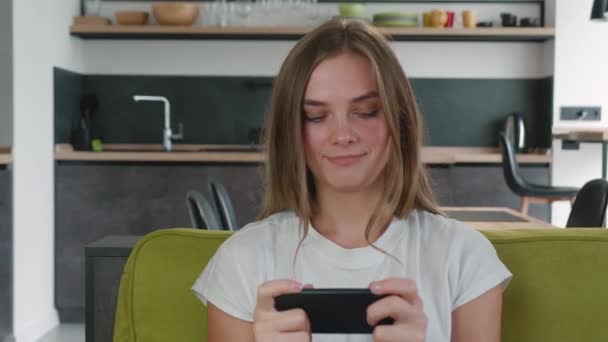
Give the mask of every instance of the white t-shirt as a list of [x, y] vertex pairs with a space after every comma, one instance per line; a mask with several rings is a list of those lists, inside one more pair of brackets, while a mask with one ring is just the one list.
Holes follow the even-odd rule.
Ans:
[[[369, 246], [352, 249], [343, 248], [321, 235], [311, 226], [298, 254], [294, 270], [293, 263], [294, 255], [301, 236], [299, 218], [291, 211], [278, 213], [267, 218], [247, 225], [224, 242], [195, 283], [192, 288], [205, 305], [209, 301], [228, 314], [245, 321], [252, 321], [258, 286], [266, 281], [286, 278], [313, 284], [315, 288], [368, 288], [370, 282], [390, 277], [405, 277], [415, 281], [428, 319], [427, 342], [450, 341], [451, 331], [451, 313], [460, 306], [476, 298], [501, 283], [506, 286], [512, 275], [498, 257], [492, 244], [480, 233], [461, 222], [415, 209], [406, 219], [394, 219], [387, 229], [374, 244], [399, 259], [403, 264]], [[315, 342], [355, 342], [372, 341], [371, 335], [314, 334], [311, 339]]]

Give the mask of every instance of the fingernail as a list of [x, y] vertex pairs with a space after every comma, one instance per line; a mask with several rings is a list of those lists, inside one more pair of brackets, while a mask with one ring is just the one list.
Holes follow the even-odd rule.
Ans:
[[294, 283], [293, 285], [293, 289], [296, 290], [301, 290], [303, 289], [303, 285], [299, 283]]
[[377, 283], [373, 283], [371, 286], [371, 290], [375, 292], [378, 292], [382, 290], [382, 286], [381, 285]]
[[302, 287], [304, 288], [308, 288], [309, 289], [314, 288], [313, 284], [306, 284]]

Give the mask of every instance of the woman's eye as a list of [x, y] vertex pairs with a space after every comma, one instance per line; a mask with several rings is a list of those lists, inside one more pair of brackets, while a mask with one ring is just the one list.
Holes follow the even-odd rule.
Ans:
[[370, 112], [361, 113], [357, 113], [355, 114], [361, 117], [368, 118], [376, 117], [379, 111], [378, 109]]
[[305, 115], [305, 117], [306, 121], [311, 122], [322, 122], [325, 117], [325, 115]]

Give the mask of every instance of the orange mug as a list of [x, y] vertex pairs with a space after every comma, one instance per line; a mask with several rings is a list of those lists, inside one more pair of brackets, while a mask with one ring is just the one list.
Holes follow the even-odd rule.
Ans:
[[431, 26], [436, 28], [440, 28], [444, 27], [448, 19], [447, 14], [445, 11], [437, 10], [433, 10], [431, 13]]

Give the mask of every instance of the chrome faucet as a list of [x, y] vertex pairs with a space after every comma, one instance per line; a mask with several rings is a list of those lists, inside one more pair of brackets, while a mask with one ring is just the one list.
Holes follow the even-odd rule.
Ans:
[[181, 122], [179, 125], [179, 133], [175, 134], [172, 133], [171, 125], [170, 110], [170, 104], [167, 98], [162, 96], [152, 96], [136, 95], [132, 98], [137, 102], [142, 101], [156, 101], [164, 103], [164, 119], [163, 142], [163, 146], [166, 152], [170, 152], [172, 149], [172, 140], [180, 140], [184, 138], [183, 131], [183, 126]]

